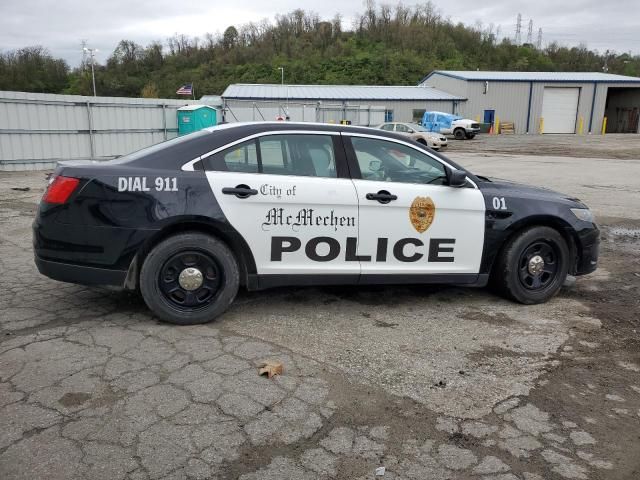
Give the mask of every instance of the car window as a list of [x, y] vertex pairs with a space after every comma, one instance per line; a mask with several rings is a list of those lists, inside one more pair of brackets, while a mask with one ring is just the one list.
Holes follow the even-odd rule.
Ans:
[[381, 129], [387, 131], [393, 131], [394, 129], [394, 124], [385, 124], [383, 125], [382, 125]]
[[361, 172], [361, 178], [367, 180], [440, 185], [446, 184], [446, 172], [443, 164], [426, 154], [407, 146], [393, 142], [375, 139], [355, 137], [350, 137]]
[[402, 124], [397, 124], [396, 127], [396, 131], [402, 133], [410, 133], [410, 129], [406, 126]]
[[259, 142], [262, 164], [262, 172], [267, 174], [309, 176], [337, 178], [332, 137], [325, 135], [302, 135], [277, 135], [260, 137]]
[[206, 167], [208, 170], [237, 172], [250, 173], [258, 173], [259, 169], [256, 142], [254, 139], [234, 146], [213, 155], [206, 160]]

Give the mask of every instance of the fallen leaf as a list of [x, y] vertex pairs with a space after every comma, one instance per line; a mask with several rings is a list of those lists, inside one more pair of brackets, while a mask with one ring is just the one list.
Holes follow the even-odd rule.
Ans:
[[259, 375], [264, 375], [266, 374], [269, 379], [276, 375], [281, 375], [283, 372], [283, 364], [280, 362], [270, 361], [266, 361], [268, 362], [263, 362], [260, 366]]

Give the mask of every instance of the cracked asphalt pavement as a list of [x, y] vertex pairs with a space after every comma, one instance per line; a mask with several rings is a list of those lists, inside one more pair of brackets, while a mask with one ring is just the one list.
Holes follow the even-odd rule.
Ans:
[[[0, 479], [13, 479], [437, 479], [529, 480], [580, 479], [638, 479], [640, 470], [640, 161], [554, 158], [542, 164], [531, 157], [507, 155], [488, 158], [452, 153], [452, 157], [480, 173], [524, 181], [545, 179], [545, 185], [579, 196], [593, 207], [603, 229], [601, 266], [595, 274], [584, 278], [545, 305], [526, 307], [497, 298], [487, 291], [444, 287], [291, 288], [241, 294], [228, 312], [210, 325], [179, 327], [158, 322], [135, 293], [59, 283], [39, 275], [32, 261], [30, 224], [45, 183], [43, 172], [0, 173]], [[258, 365], [265, 360], [282, 361], [285, 373], [270, 379], [258, 376]], [[568, 174], [579, 164], [580, 178]], [[385, 467], [384, 476], [374, 476], [378, 467]], [[611, 162], [604, 177], [602, 163]]]

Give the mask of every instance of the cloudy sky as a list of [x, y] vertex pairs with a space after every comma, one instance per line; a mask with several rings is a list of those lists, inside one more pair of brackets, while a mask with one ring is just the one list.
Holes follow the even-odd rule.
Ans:
[[[344, 28], [350, 28], [354, 14], [364, 9], [362, 0], [325, 0], [307, 3], [293, 0], [94, 0], [0, 0], [0, 50], [4, 51], [31, 45], [44, 45], [54, 55], [65, 59], [74, 67], [81, 59], [81, 39], [87, 39], [89, 46], [99, 49], [96, 60], [103, 63], [119, 40], [126, 38], [145, 45], [154, 40], [164, 41], [175, 32], [201, 36], [207, 32], [221, 32], [229, 25], [237, 25], [266, 18], [271, 19], [278, 13], [284, 13], [300, 7], [314, 11], [328, 19], [339, 13], [343, 16]], [[640, 0], [496, 0], [485, 2], [474, 0], [433, 0], [444, 16], [471, 25], [481, 22], [486, 25], [500, 26], [501, 36], [514, 37], [517, 14], [522, 13], [524, 42], [530, 18], [534, 21], [534, 43], [539, 28], [543, 29], [543, 44], [554, 40], [566, 45], [586, 44], [590, 48], [603, 52], [607, 49], [640, 54]], [[405, 0], [405, 6], [421, 2]], [[379, 3], [396, 4], [394, 0]]]

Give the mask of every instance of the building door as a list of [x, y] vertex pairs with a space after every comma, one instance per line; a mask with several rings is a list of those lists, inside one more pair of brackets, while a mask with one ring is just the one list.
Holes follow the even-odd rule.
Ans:
[[571, 134], [575, 133], [580, 88], [554, 87], [545, 87], [543, 97], [542, 116], [542, 133], [560, 133]]
[[492, 125], [494, 124], [495, 116], [495, 110], [484, 110], [484, 116], [483, 123]]

